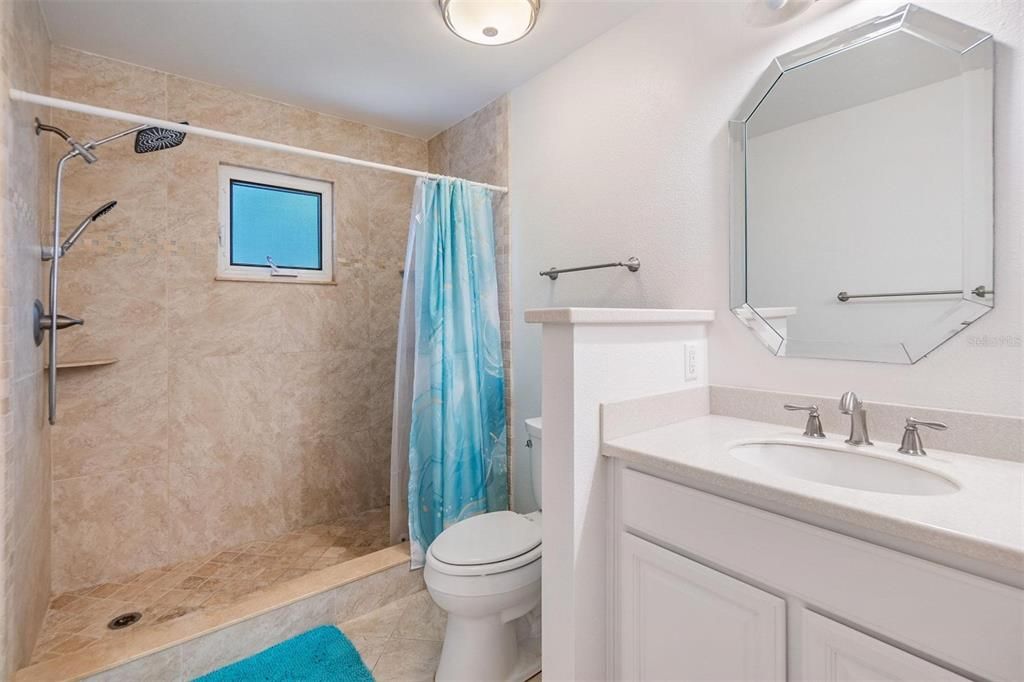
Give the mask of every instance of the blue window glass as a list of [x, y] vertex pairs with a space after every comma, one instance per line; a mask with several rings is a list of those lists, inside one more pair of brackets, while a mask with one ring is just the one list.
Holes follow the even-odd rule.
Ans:
[[269, 267], [266, 257], [270, 256], [278, 267], [314, 270], [321, 270], [323, 266], [322, 241], [322, 196], [318, 193], [241, 181], [230, 180], [230, 247], [231, 265]]

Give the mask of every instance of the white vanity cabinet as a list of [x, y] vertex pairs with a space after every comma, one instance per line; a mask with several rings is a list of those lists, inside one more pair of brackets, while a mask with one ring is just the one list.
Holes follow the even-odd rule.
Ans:
[[622, 537], [620, 562], [622, 613], [621, 646], [623, 678], [653, 680], [785, 680], [785, 604], [784, 600], [632, 535]]
[[1024, 680], [1024, 591], [634, 470], [616, 460], [613, 480], [614, 574], [611, 602], [611, 669], [618, 680], [789, 680], [850, 682], [870, 680]]

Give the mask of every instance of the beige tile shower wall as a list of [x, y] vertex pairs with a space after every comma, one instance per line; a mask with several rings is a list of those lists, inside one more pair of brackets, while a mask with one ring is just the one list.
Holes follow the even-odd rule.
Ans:
[[34, 345], [31, 330], [33, 300], [44, 297], [39, 232], [49, 213], [45, 138], [37, 138], [33, 130], [33, 118], [49, 118], [43, 108], [10, 102], [6, 95], [9, 86], [45, 93], [49, 87], [49, 38], [37, 3], [29, 0], [14, 2], [7, 0], [0, 2], [0, 94], [0, 184], [3, 188], [0, 281], [0, 435], [3, 516], [4, 522], [2, 571], [0, 675], [5, 679], [28, 660], [49, 600], [50, 458], [44, 407], [45, 395], [41, 350]]
[[[502, 186], [508, 185], [508, 98], [503, 96], [477, 112], [428, 141], [429, 168], [431, 172]], [[521, 477], [516, 476], [516, 457], [513, 453], [512, 424], [510, 329], [510, 279], [509, 260], [510, 244], [509, 221], [509, 198], [507, 194], [494, 193], [495, 251], [499, 293], [499, 311], [506, 384], [507, 430], [510, 458], [510, 478], [513, 482], [513, 504], [518, 509], [523, 506], [515, 495], [524, 488], [517, 484]], [[529, 489], [529, 473], [527, 469], [525, 490]], [[534, 509], [526, 502], [526, 510]]]
[[[75, 164], [66, 183], [65, 224], [72, 224], [106, 200], [118, 200], [116, 209], [93, 225], [62, 265], [62, 301], [67, 313], [86, 318], [86, 326], [65, 333], [61, 353], [63, 359], [118, 358], [114, 366], [61, 372], [59, 424], [53, 429], [54, 485], [53, 522], [54, 590], [68, 590], [387, 503], [392, 390], [402, 267], [413, 185], [412, 178], [222, 143], [192, 135], [176, 150], [134, 155], [130, 139], [101, 148], [97, 165]], [[425, 142], [214, 86], [64, 48], [52, 50], [53, 95], [324, 151], [422, 169], [428, 164]], [[334, 182], [337, 286], [214, 281], [218, 230], [218, 164], [229, 163]], [[54, 118], [75, 135], [88, 138], [121, 130], [119, 123], [59, 112]]]

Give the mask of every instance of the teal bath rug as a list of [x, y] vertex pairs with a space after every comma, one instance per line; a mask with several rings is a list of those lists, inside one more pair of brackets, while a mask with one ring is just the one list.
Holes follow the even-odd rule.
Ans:
[[198, 678], [196, 682], [373, 682], [373, 677], [350, 640], [338, 628], [331, 626], [322, 626], [271, 647], [261, 652]]

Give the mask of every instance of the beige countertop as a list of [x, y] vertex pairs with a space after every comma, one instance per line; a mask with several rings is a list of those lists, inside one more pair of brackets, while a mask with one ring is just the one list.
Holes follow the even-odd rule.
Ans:
[[926, 457], [911, 457], [896, 453], [897, 444], [876, 442], [874, 447], [864, 449], [844, 444], [842, 435], [828, 434], [827, 443], [854, 452], [871, 455], [931, 471], [959, 484], [959, 491], [938, 495], [907, 495], [857, 490], [791, 477], [742, 462], [729, 454], [730, 447], [738, 442], [780, 439], [797, 444], [817, 445], [822, 442], [804, 438], [797, 429], [725, 416], [704, 416], [606, 441], [601, 452], [653, 472], [663, 472], [677, 481], [775, 511], [794, 510], [793, 517], [830, 527], [829, 520], [842, 525], [843, 531], [863, 529], [869, 542], [882, 535], [934, 551], [931, 556], [948, 557], [995, 567], [1001, 576], [1024, 576], [1024, 464], [930, 449]]
[[714, 310], [632, 308], [597, 308], [567, 307], [565, 308], [543, 308], [526, 310], [524, 316], [526, 323], [569, 324], [654, 324], [708, 322], [714, 321]]

